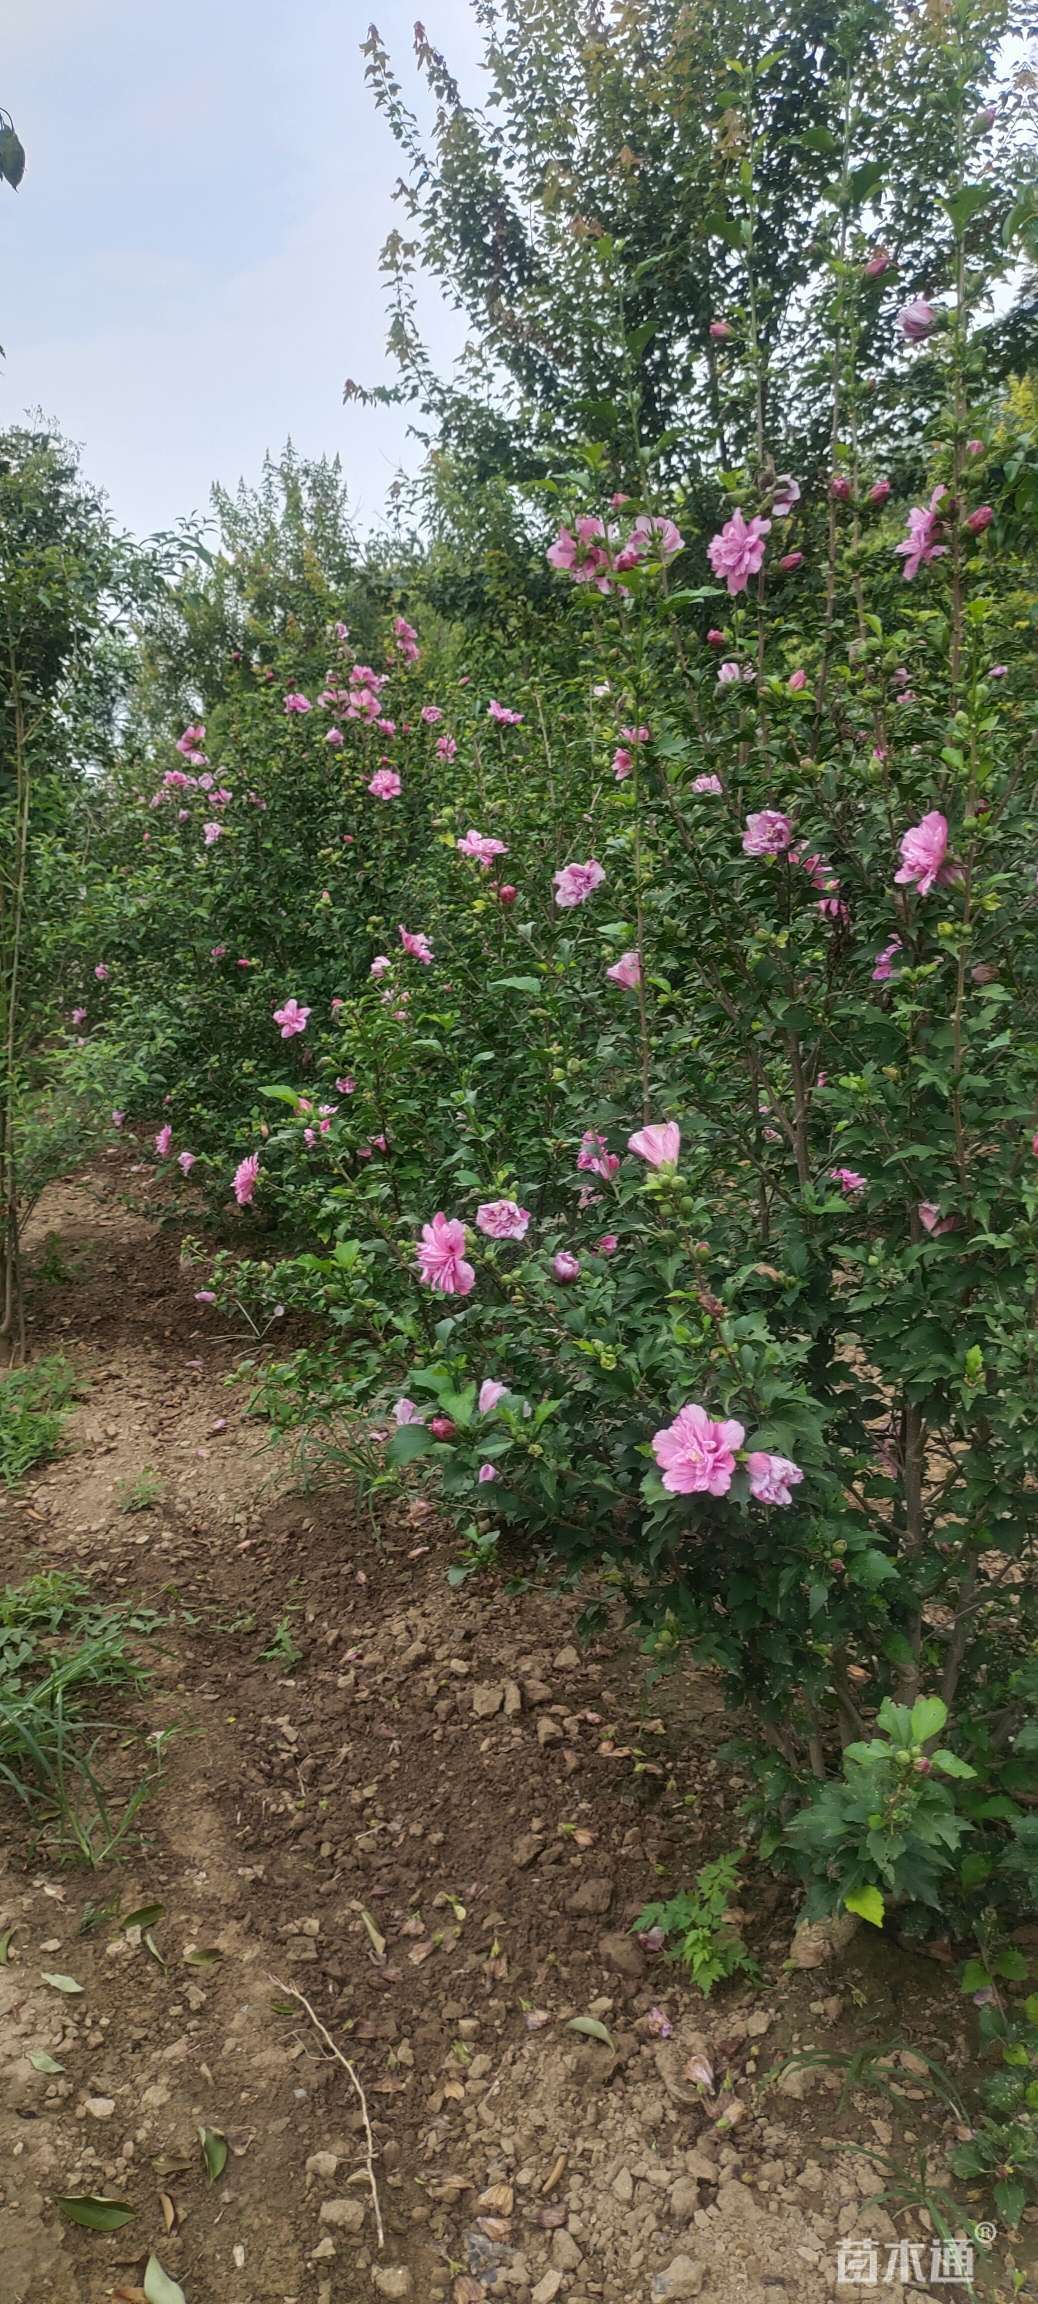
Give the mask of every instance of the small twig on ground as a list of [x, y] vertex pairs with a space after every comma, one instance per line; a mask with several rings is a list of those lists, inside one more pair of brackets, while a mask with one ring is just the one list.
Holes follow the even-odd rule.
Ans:
[[373, 2204], [379, 2249], [384, 2249], [385, 2237], [374, 2165], [374, 2142], [364, 2090], [355, 2068], [342, 2052], [309, 2001], [297, 1988], [272, 1973], [271, 1980], [279, 1991], [283, 1992], [304, 2010], [332, 2055], [346, 2071], [359, 2100], [363, 2119], [366, 2142], [366, 2171]]

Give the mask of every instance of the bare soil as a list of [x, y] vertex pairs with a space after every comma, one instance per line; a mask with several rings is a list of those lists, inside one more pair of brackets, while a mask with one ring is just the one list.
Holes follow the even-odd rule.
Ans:
[[[925, 2206], [876, 2199], [890, 2170], [940, 2169], [952, 2133], [926, 2086], [921, 2051], [970, 2084], [970, 2017], [946, 1968], [860, 1934], [832, 1968], [789, 1968], [793, 1910], [784, 1885], [751, 1870], [744, 1905], [762, 1980], [700, 1999], [663, 1956], [644, 1956], [626, 1932], [644, 1901], [687, 1884], [705, 1858], [738, 1843], [740, 1785], [717, 1754], [727, 1729], [714, 1680], [688, 1671], [652, 1688], [619, 1622], [590, 1646], [578, 1639], [579, 1596], [485, 1580], [449, 1588], [450, 1535], [418, 1500], [372, 1522], [347, 1493], [303, 1494], [231, 1378], [244, 1342], [193, 1297], [199, 1274], [180, 1269], [178, 1235], [123, 1161], [49, 1194], [36, 1223], [33, 1348], [67, 1352], [84, 1383], [63, 1450], [2, 1513], [0, 1568], [11, 1582], [50, 1567], [77, 1570], [99, 1597], [155, 1611], [149, 1691], [120, 1710], [112, 1766], [128, 1787], [149, 1760], [140, 1732], [161, 1737], [162, 1769], [121, 1861], [89, 1871], [30, 1841], [16, 1805], [0, 1804], [0, 1928], [16, 1932], [0, 1978], [0, 2304], [133, 2304], [152, 2251], [191, 2304], [371, 2304], [381, 2296], [429, 2304], [657, 2304], [698, 2294], [712, 2304], [826, 2304], [855, 2290], [837, 2284], [837, 2244], [855, 2236], [877, 2244], [876, 2296], [965, 2298], [966, 2286], [929, 2280], [932, 2234]], [[798, 2046], [846, 2057], [866, 2040], [891, 2043], [899, 2099], [841, 2092], [837, 2071], [780, 2069]], [[109, 2236], [64, 2224], [54, 2201], [81, 2192], [125, 2199], [134, 2219]], [[369, 2109], [384, 2246], [378, 2245], [359, 2096], [292, 1991], [304, 1996], [357, 2074]], [[227, 2168], [209, 2183], [199, 2130], [229, 2139]], [[149, 1941], [121, 1917], [161, 1904]], [[987, 2292], [1015, 2293], [998, 2250]], [[687, 2070], [704, 2055], [716, 2076], [710, 2093]], [[48, 2076], [28, 2061], [42, 2049], [64, 2069]], [[57, 1971], [83, 1987], [70, 1996], [44, 1981]], [[609, 2040], [568, 2029], [590, 2014]], [[887, 2272], [903, 2238], [920, 2253]]]

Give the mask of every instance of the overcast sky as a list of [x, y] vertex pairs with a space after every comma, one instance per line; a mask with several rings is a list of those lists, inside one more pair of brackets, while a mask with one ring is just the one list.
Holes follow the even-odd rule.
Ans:
[[[478, 90], [477, 41], [466, 0], [27, 0], [24, 0], [9, 10], [0, 59], [0, 97], [27, 148], [27, 171], [18, 195], [0, 184], [0, 422], [16, 421], [37, 405], [83, 446], [85, 472], [107, 489], [118, 521], [144, 535], [206, 505], [210, 483], [256, 477], [263, 452], [290, 437], [303, 452], [340, 451], [358, 517], [373, 521], [401, 459], [414, 463], [403, 412], [342, 407], [343, 380], [390, 381], [378, 252], [387, 231], [404, 217], [391, 199], [400, 156], [364, 82], [359, 46], [373, 12], [407, 92], [421, 102], [410, 37], [416, 10], [469, 93]], [[444, 361], [460, 339], [460, 323], [431, 297], [425, 308], [427, 336]]]

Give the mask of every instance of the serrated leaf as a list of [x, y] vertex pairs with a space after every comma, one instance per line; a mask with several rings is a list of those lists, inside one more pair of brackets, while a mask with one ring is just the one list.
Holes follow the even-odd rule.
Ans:
[[867, 1885], [858, 1890], [848, 1893], [843, 1900], [846, 1909], [862, 1918], [872, 1926], [882, 1927], [885, 1909], [884, 1900], [879, 1890], [873, 1885]]
[[156, 2257], [152, 2255], [148, 2260], [144, 2276], [143, 2291], [148, 2304], [187, 2304], [183, 2290], [165, 2271]]
[[110, 2233], [120, 2230], [137, 2212], [129, 2203], [105, 2196], [75, 2195], [59, 2197], [56, 2202], [59, 2213], [67, 2223], [98, 2232]]
[[401, 1425], [393, 1434], [386, 1451], [387, 1460], [395, 1465], [406, 1465], [428, 1452], [437, 1445], [435, 1438], [423, 1424], [412, 1423]]
[[227, 2162], [229, 2149], [227, 2139], [221, 2132], [202, 2127], [198, 2132], [204, 2161], [210, 2183], [216, 2183], [223, 2171]]
[[51, 2075], [61, 2074], [64, 2070], [64, 2066], [58, 2062], [46, 2052], [36, 2051], [29, 2054], [28, 2060], [33, 2068], [39, 2072]]
[[67, 1995], [81, 1995], [85, 1988], [76, 1980], [70, 1976], [52, 1972], [41, 1972], [43, 1981], [53, 1988]]
[[614, 2044], [611, 2036], [605, 2025], [599, 2020], [589, 2016], [579, 2016], [567, 2022], [567, 2029], [595, 2040], [612, 2049]]

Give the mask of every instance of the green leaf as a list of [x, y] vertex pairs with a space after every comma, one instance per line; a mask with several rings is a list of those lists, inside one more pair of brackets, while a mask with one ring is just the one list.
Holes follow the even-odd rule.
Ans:
[[162, 1904], [151, 1904], [136, 1909], [121, 1917], [119, 1925], [122, 1930], [127, 1931], [135, 1927], [143, 1931], [151, 1929], [164, 1916], [165, 1908]]
[[198, 2132], [207, 2174], [211, 2184], [218, 2180], [227, 2163], [229, 2149], [227, 2139], [221, 2132], [202, 2127]]
[[939, 1697], [921, 1697], [912, 1706], [910, 1717], [910, 1731], [912, 1740], [918, 1743], [925, 1743], [945, 1726], [948, 1715], [946, 1706]]
[[856, 205], [860, 205], [883, 179], [885, 166], [877, 160], [869, 160], [863, 162], [851, 172], [848, 181], [848, 186], [852, 201]]
[[541, 978], [529, 976], [508, 976], [489, 980], [488, 990], [514, 990], [527, 995], [533, 995], [544, 991], [544, 983]]
[[873, 1885], [867, 1885], [859, 1889], [848, 1893], [844, 1898], [844, 1905], [847, 1910], [858, 1915], [872, 1926], [881, 1927], [883, 1923], [885, 1908], [884, 1900], [879, 1890]]
[[130, 2204], [110, 2197], [88, 2195], [60, 2196], [55, 2203], [65, 2222], [95, 2231], [106, 2233], [116, 2232], [137, 2213]]
[[898, 1571], [895, 1563], [877, 1548], [870, 1547], [849, 1557], [847, 1568], [848, 1581], [867, 1590], [877, 1589], [884, 1582], [897, 1578]]
[[58, 2062], [46, 2052], [40, 2051], [30, 2052], [28, 2059], [30, 2064], [36, 2071], [49, 2075], [61, 2074], [64, 2070], [64, 2066]]
[[143, 2291], [148, 2304], [187, 2304], [183, 2290], [165, 2271], [156, 2257], [152, 2255], [148, 2259], [143, 2282]]
[[931, 1756], [933, 1766], [940, 1768], [942, 1772], [954, 1778], [969, 1779], [975, 1777], [976, 1771], [956, 1754], [942, 1747], [935, 1750]]
[[993, 188], [990, 182], [961, 186], [958, 192], [942, 202], [957, 235], [963, 233], [972, 219], [989, 204], [993, 196]]
[[59, 1973], [47, 1972], [41, 1972], [43, 1981], [60, 1992], [67, 1995], [81, 1995], [84, 1991], [84, 1987], [73, 1978]]
[[580, 2016], [568, 2021], [567, 2029], [595, 2040], [611, 2048], [614, 2044], [609, 2031], [599, 2020], [588, 2016]]
[[1022, 1951], [1017, 1946], [1005, 1946], [996, 1956], [993, 1962], [995, 1973], [1002, 1978], [1011, 1981], [1021, 1981], [1029, 1975], [1028, 1963]]
[[8, 1965], [11, 1943], [16, 1931], [13, 1925], [0, 1934], [0, 1965]]
[[12, 126], [0, 127], [0, 179], [7, 181], [16, 190], [24, 174], [26, 155], [20, 140]]
[[994, 2186], [994, 2198], [1001, 2214], [1010, 2227], [1014, 2228], [1018, 2225], [1027, 2197], [1025, 2187], [1018, 2182], [1004, 2181]]
[[223, 1959], [223, 1954], [217, 1948], [193, 1948], [183, 1954], [184, 1963], [195, 1967], [206, 1968], [217, 1964]]
[[394, 1432], [386, 1452], [388, 1461], [395, 1465], [406, 1465], [430, 1451], [438, 1443], [425, 1425], [411, 1423], [402, 1425]]
[[977, 1957], [973, 1957], [964, 1964], [960, 1979], [960, 1987], [963, 1992], [971, 1994], [979, 1990], [987, 1989], [991, 1983], [991, 1977], [985, 1963]]

